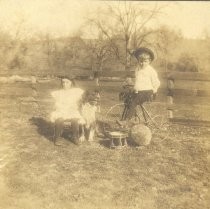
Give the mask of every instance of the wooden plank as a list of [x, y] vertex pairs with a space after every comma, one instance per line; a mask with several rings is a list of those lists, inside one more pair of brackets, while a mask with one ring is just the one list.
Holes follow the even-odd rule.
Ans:
[[0, 87], [1, 89], [4, 88], [16, 87], [17, 88], [30, 88], [33, 84], [30, 82], [16, 82], [12, 83], [0, 83]]
[[[210, 96], [210, 88], [207, 92], [207, 90], [197, 90], [197, 96], [202, 97]], [[209, 101], [210, 101], [210, 100], [209, 99]]]
[[169, 104], [165, 105], [167, 106], [167, 109], [172, 110], [180, 109], [184, 110], [193, 109], [208, 111], [210, 112], [210, 103], [206, 105], [201, 105], [197, 104], [199, 105], [194, 105], [189, 103], [187, 104], [188, 103], [184, 104], [178, 104], [172, 103], [174, 104]]
[[18, 96], [28, 96], [36, 94], [35, 92], [36, 91], [31, 88], [18, 87], [10, 86], [12, 87], [2, 88], [0, 90], [0, 96], [15, 96], [13, 97]]
[[209, 105], [210, 103], [210, 97], [202, 97], [194, 96], [196, 97], [190, 96], [181, 95], [177, 95], [173, 97], [173, 102], [176, 104], [182, 104], [197, 105]]
[[9, 100], [7, 99], [2, 99], [2, 97], [0, 101], [2, 102], [0, 102], [1, 112], [3, 111], [3, 108], [14, 107], [12, 108], [17, 107], [15, 106], [19, 103], [17, 101], [13, 99], [14, 100], [10, 99]]
[[175, 117], [188, 119], [201, 120], [209, 120], [210, 122], [210, 104], [209, 106], [195, 105], [189, 105], [191, 104], [185, 105], [179, 105], [175, 104], [167, 107], [167, 109], [172, 111], [173, 112], [173, 116]]
[[[117, 92], [119, 93], [124, 89], [120, 86], [102, 86], [101, 89], [101, 91], [110, 92], [108, 91], [113, 92]], [[167, 89], [163, 88], [160, 88], [158, 91], [157, 95], [160, 96], [160, 95], [166, 97], [167, 97]]]
[[210, 74], [208, 73], [191, 72], [190, 72], [172, 72], [168, 73], [168, 79], [181, 80], [186, 80], [201, 81], [210, 81]]
[[27, 82], [16, 82], [14, 83], [0, 84], [0, 97], [3, 98], [11, 98], [15, 99], [17, 97], [23, 97], [32, 96], [36, 96], [36, 90], [34, 88], [34, 84]]
[[0, 69], [0, 76], [3, 77], [14, 76], [12, 75], [25, 76], [23, 77], [28, 76], [29, 77], [34, 75], [36, 73], [32, 73], [24, 71], [15, 71], [17, 72], [13, 71], [7, 71], [9, 70], [1, 71]]
[[[133, 77], [135, 76], [135, 71], [103, 71], [101, 72], [100, 73], [100, 77], [111, 77], [124, 78], [128, 76]], [[167, 73], [165, 72], [157, 72], [159, 77], [159, 78], [163, 78], [166, 79], [167, 77]]]
[[7, 93], [9, 94], [0, 94], [0, 99], [14, 99], [15, 100], [19, 98], [23, 97], [34, 96], [31, 94], [24, 94], [26, 93], [22, 94], [15, 94], [17, 95], [13, 94], [11, 94]]
[[210, 88], [210, 82], [208, 81], [202, 81], [186, 80], [188, 81], [184, 80], [175, 80], [174, 83], [175, 87], [174, 85], [174, 88], [183, 89], [198, 90], [209, 90]]
[[173, 123], [176, 123], [184, 125], [197, 126], [199, 126], [210, 127], [210, 121], [202, 120], [187, 119], [183, 118], [175, 117], [173, 118], [169, 118], [169, 121]]
[[161, 93], [159, 91], [156, 97], [155, 102], [157, 101], [158, 102], [166, 103], [167, 101], [167, 97], [165, 93]]
[[[91, 89], [98, 88], [96, 85], [95, 81], [93, 80], [76, 80], [76, 86], [81, 88], [84, 89]], [[100, 82], [100, 86], [103, 86], [104, 85], [103, 82]], [[107, 82], [106, 82], [104, 82], [106, 86]], [[109, 82], [111, 83], [112, 82], [108, 81]]]
[[42, 80], [38, 80], [38, 82], [34, 85], [37, 87], [47, 88], [51, 88], [55, 87], [60, 88], [61, 86], [61, 80], [59, 79], [54, 79], [46, 80], [48, 79], [44, 79]]
[[[118, 99], [119, 92], [122, 91], [122, 82], [115, 82], [110, 81], [106, 82], [102, 82], [100, 84], [102, 85], [98, 88], [101, 89], [101, 94], [110, 92]], [[95, 86], [95, 82], [93, 81], [79, 81], [78, 83], [77, 81], [77, 86], [82, 88], [86, 90], [93, 90], [98, 87]], [[53, 89], [49, 89], [46, 85], [45, 88], [39, 88], [37, 96], [37, 98], [45, 99], [48, 98], [52, 98], [50, 94]], [[165, 88], [161, 88], [158, 90], [158, 94], [156, 100], [157, 101], [162, 102], [166, 102], [167, 89]]]
[[210, 95], [210, 89], [208, 90], [201, 90], [193, 89], [195, 90], [191, 89], [179, 89], [173, 88], [175, 89], [170, 89], [169, 91], [169, 95], [172, 96], [192, 96], [197, 97], [195, 96], [200, 97], [209, 97]]
[[134, 71], [103, 71], [99, 73], [100, 77], [111, 77], [126, 78], [124, 77], [128, 76], [134, 77]]
[[174, 116], [188, 118], [195, 119], [206, 120], [210, 120], [210, 114], [209, 109], [203, 109], [205, 108], [200, 109], [188, 107], [190, 108], [186, 109], [188, 108], [183, 108], [179, 107], [181, 108], [177, 108], [173, 110]]
[[78, 69], [80, 68], [76, 69], [71, 69], [68, 73], [69, 75], [77, 77], [88, 77], [93, 76], [93, 71], [91, 70]]
[[[100, 85], [101, 87], [106, 86], [122, 86], [124, 81], [126, 80], [122, 79], [120, 80], [100, 80]], [[85, 87], [88, 86], [95, 86], [95, 81], [93, 80], [77, 80], [76, 82], [77, 86]], [[165, 79], [161, 81], [160, 89], [161, 88], [167, 88], [167, 80]]]
[[[177, 80], [187, 80], [206, 81], [210, 81], [210, 74], [208, 73], [188, 72], [170, 72], [168, 73], [160, 71], [159, 70], [158, 74], [160, 78], [169, 78]], [[86, 68], [86, 70], [78, 68], [77, 70], [73, 69], [68, 72], [62, 71], [56, 71], [56, 75], [70, 75], [70, 76], [75, 74], [75, 76], [91, 76], [93, 73], [94, 72]], [[101, 72], [101, 77], [124, 77], [128, 75], [130, 76], [134, 76], [134, 71], [115, 71], [105, 70]], [[38, 75], [41, 76], [45, 76], [49, 75], [46, 72], [50, 71], [48, 70], [43, 70], [38, 73], [39, 74], [32, 72], [31, 73], [22, 71], [17, 73], [17, 75], [26, 77], [27, 76], [34, 76]], [[6, 74], [4, 73], [1, 74], [1, 76], [10, 76], [14, 75], [14, 72], [9, 73], [8, 71]], [[53, 72], [50, 74], [53, 75]]]

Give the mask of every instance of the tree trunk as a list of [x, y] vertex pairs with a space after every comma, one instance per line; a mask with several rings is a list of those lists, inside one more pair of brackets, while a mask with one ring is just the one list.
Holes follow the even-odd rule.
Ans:
[[128, 69], [128, 41], [126, 37], [125, 43], [126, 47], [125, 45], [125, 71], [128, 71], [129, 67]]
[[130, 67], [130, 62], [129, 57], [130, 59], [129, 53], [130, 39], [128, 35], [126, 33], [125, 38], [125, 70], [128, 71], [129, 71]]

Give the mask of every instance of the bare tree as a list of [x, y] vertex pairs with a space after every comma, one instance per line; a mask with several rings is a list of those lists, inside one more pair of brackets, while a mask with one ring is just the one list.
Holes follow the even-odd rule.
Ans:
[[47, 62], [49, 70], [52, 66], [53, 59], [52, 56], [54, 53], [56, 49], [56, 45], [54, 39], [53, 41], [53, 37], [52, 39], [49, 34], [45, 34], [45, 37], [44, 35], [42, 42], [43, 40], [43, 45], [44, 53], [45, 53], [47, 57]]
[[112, 57], [114, 53], [113, 51], [113, 47], [109, 41], [105, 39], [104, 40], [102, 36], [99, 36], [98, 39], [89, 39], [86, 41], [86, 45], [87, 51], [90, 57], [91, 62], [91, 66], [93, 73], [94, 71], [94, 76], [96, 83], [96, 85], [99, 85], [99, 75], [102, 70], [103, 70], [105, 62], [107, 61]]
[[182, 39], [182, 37], [181, 33], [173, 30], [166, 26], [162, 26], [158, 29], [158, 33], [156, 35], [155, 40], [156, 40], [154, 44], [155, 46], [162, 56], [164, 61], [164, 68], [166, 72], [168, 69], [168, 63], [174, 49], [174, 47], [178, 45]]
[[10, 36], [10, 42], [7, 47], [7, 67], [10, 69], [16, 69], [21, 70], [25, 67], [26, 67], [27, 54], [28, 48], [28, 44], [26, 40], [25, 39], [27, 35], [25, 31], [26, 16], [25, 18], [25, 16], [21, 14], [22, 15], [17, 15], [17, 19], [15, 23], [14, 24], [13, 30], [14, 34]]
[[97, 71], [102, 71], [105, 63], [112, 55], [113, 53], [113, 47], [109, 44], [111, 43], [106, 41], [108, 40], [103, 40], [103, 39], [99, 37], [98, 39], [91, 39], [87, 40], [86, 46], [88, 51], [92, 54], [90, 54], [92, 60], [96, 65]]
[[131, 49], [147, 44], [146, 38], [150, 35], [156, 31], [152, 30], [148, 30], [147, 25], [152, 21], [160, 15], [162, 10], [166, 6], [160, 6], [156, 2], [152, 9], [147, 7], [145, 4], [138, 2], [129, 2], [125, 1], [123, 2], [119, 2], [115, 4], [108, 3], [106, 9], [99, 10], [97, 16], [89, 19], [89, 23], [95, 26], [97, 30], [105, 36], [110, 42], [112, 46], [117, 46], [116, 37], [120, 37], [119, 38], [123, 45], [123, 52], [120, 56], [120, 51], [116, 48], [114, 48], [116, 56], [117, 56], [125, 66], [125, 70], [129, 68], [130, 50]]
[[85, 47], [85, 44], [83, 40], [80, 36], [81, 35], [76, 35], [78, 36], [70, 37], [69, 39], [66, 46], [66, 49], [68, 53], [68, 59], [71, 60], [72, 64], [75, 65], [78, 61]]

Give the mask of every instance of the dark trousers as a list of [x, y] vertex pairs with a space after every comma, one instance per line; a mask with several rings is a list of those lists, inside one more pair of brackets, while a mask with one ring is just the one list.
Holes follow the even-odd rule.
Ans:
[[80, 139], [79, 138], [81, 133], [81, 131], [82, 127], [80, 126], [83, 126], [78, 123], [78, 120], [80, 119], [74, 118], [76, 119], [64, 120], [60, 118], [56, 120], [54, 124], [54, 143], [56, 142], [57, 138], [60, 138], [58, 137], [62, 136], [65, 126], [65, 122], [69, 122], [71, 123], [70, 127], [71, 131], [71, 139], [75, 142]]
[[144, 104], [142, 103], [147, 102], [152, 100], [153, 91], [151, 90], [143, 90], [145, 91], [140, 91], [137, 93], [133, 93], [130, 100], [128, 104], [126, 104], [126, 109], [124, 117], [124, 119], [129, 120], [133, 117], [135, 116], [136, 112], [136, 106], [139, 105]]

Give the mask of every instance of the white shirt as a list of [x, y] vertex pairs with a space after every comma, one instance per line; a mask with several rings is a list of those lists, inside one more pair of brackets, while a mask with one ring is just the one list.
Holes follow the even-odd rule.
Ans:
[[134, 90], [137, 91], [149, 90], [153, 90], [154, 93], [156, 93], [160, 85], [160, 81], [159, 81], [157, 73], [152, 66], [148, 65], [146, 68], [142, 69], [141, 70], [138, 66], [136, 69], [135, 74], [135, 79]]
[[81, 100], [82, 95], [84, 92], [82, 89], [78, 88], [73, 88], [69, 89], [65, 89], [54, 91], [51, 94], [52, 96], [55, 100], [55, 111], [51, 113], [51, 115], [50, 119], [53, 123], [56, 119], [61, 118], [65, 120], [68, 119], [77, 118], [83, 120], [83, 119], [79, 111], [79, 105], [78, 105], [80, 98]]

